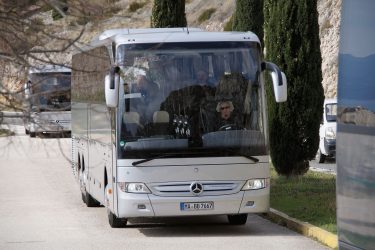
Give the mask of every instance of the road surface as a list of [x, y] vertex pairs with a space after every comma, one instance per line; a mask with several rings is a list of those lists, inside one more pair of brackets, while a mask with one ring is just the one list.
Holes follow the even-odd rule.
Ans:
[[256, 215], [250, 215], [247, 224], [243, 226], [229, 226], [225, 216], [147, 219], [130, 220], [129, 227], [121, 229], [112, 229], [107, 222], [105, 208], [88, 208], [82, 203], [78, 185], [74, 179], [70, 164], [70, 138], [31, 138], [23, 134], [23, 126], [13, 126], [9, 127], [19, 135], [8, 137], [0, 137], [0, 249], [164, 249], [304, 249], [328, 249], [317, 242], [291, 231], [284, 227], [272, 223]]

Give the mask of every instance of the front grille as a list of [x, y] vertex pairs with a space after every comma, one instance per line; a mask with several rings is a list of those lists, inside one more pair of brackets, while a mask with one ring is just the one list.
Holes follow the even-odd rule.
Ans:
[[57, 124], [62, 126], [67, 125], [68, 125], [72, 122], [69, 120], [56, 120], [50, 119], [52, 120], [48, 120], [47, 123], [50, 124]]
[[243, 181], [189, 181], [187, 182], [180, 182], [154, 183], [148, 184], [149, 187], [154, 195], [161, 196], [182, 196], [186, 197], [190, 196], [194, 196], [190, 189], [191, 184], [195, 182], [199, 182], [203, 187], [203, 191], [199, 196], [220, 195], [233, 194], [239, 192], [245, 182]]

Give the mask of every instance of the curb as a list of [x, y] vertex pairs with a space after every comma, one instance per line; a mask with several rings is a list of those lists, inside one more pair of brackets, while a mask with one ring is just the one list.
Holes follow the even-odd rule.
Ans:
[[338, 248], [338, 237], [334, 234], [320, 228], [312, 225], [306, 222], [302, 222], [283, 213], [274, 209], [270, 208], [270, 210], [267, 214], [266, 217], [273, 221], [283, 225], [294, 231], [300, 233], [305, 236], [312, 238], [326, 245], [331, 248], [336, 249]]

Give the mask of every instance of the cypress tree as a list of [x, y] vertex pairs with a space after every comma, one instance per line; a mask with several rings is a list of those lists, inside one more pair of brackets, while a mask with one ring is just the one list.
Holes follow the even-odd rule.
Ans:
[[170, 27], [186, 27], [187, 24], [185, 12], [185, 0], [154, 0], [154, 4], [152, 10], [151, 23], [151, 27], [155, 28]]
[[232, 31], [251, 31], [255, 33], [259, 38], [262, 43], [263, 37], [263, 25], [264, 21], [263, 10], [263, 0], [237, 0], [236, 4], [236, 8], [233, 16], [233, 20]]
[[276, 104], [272, 92], [272, 86], [268, 83], [266, 88], [267, 92], [267, 102], [269, 110], [269, 126], [271, 159], [278, 174], [289, 176], [303, 174], [308, 170], [309, 164], [308, 160], [313, 159], [317, 151], [319, 143], [319, 128], [322, 115], [324, 98], [322, 85], [321, 60], [317, 6], [317, 0], [265, 0], [264, 8], [265, 26], [265, 42], [267, 59], [277, 64], [286, 74], [288, 81], [288, 99], [286, 103]]

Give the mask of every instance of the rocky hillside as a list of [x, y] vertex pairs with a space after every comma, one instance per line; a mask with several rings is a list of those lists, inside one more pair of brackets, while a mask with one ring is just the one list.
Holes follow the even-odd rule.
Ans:
[[[49, 12], [42, 15], [43, 22], [52, 26], [57, 26], [56, 33], [61, 36], [75, 37], [83, 27], [85, 31], [78, 43], [85, 44], [95, 36], [107, 29], [118, 28], [142, 28], [150, 27], [150, 19], [153, 1], [149, 0], [120, 0], [115, 2], [111, 13], [106, 12], [106, 16], [78, 26], [71, 25], [74, 23], [79, 23], [79, 20], [69, 17], [54, 22]], [[323, 61], [322, 65], [323, 79], [323, 85], [326, 97], [336, 97], [338, 54], [339, 30], [341, 0], [318, 0], [319, 23], [320, 27], [321, 47]], [[235, 8], [235, 0], [186, 0], [186, 15], [189, 27], [199, 27], [209, 31], [223, 31], [225, 25], [229, 20], [233, 13]], [[89, 10], [92, 15], [101, 16], [100, 3], [110, 2], [106, 0], [94, 0], [92, 5]], [[72, 54], [68, 53], [58, 56], [57, 54], [55, 60], [69, 62]], [[134, 2], [142, 3], [137, 8], [132, 8]], [[206, 11], [206, 18], [201, 18], [201, 15]], [[8, 83], [14, 90], [14, 83]], [[57, 45], [53, 42], [53, 46]]]
[[[338, 65], [338, 56], [339, 36], [340, 20], [341, 0], [318, 0], [318, 5], [320, 32], [321, 43], [323, 84], [326, 98], [336, 97], [337, 93]], [[186, 0], [186, 15], [189, 27], [198, 27], [210, 31], [223, 31], [225, 25], [229, 20], [233, 13], [235, 8], [235, 0]], [[134, 28], [143, 27], [150, 27], [150, 19], [152, 8], [152, 1], [148, 1], [143, 7], [133, 12], [129, 11], [129, 7], [133, 1], [126, 0], [122, 0], [117, 3], [117, 7], [121, 9], [115, 16], [110, 18], [103, 22], [95, 24], [88, 24], [88, 31], [85, 36], [84, 40], [88, 40], [99, 32], [106, 29], [113, 28], [130, 27]], [[214, 10], [211, 15], [207, 20], [200, 22], [199, 18], [203, 13], [209, 9]]]
[[325, 96], [329, 98], [337, 97], [338, 64], [339, 41], [340, 27], [340, 22], [341, 0], [318, 0], [319, 23], [320, 27], [320, 33], [322, 60], [323, 88], [324, 86]]

